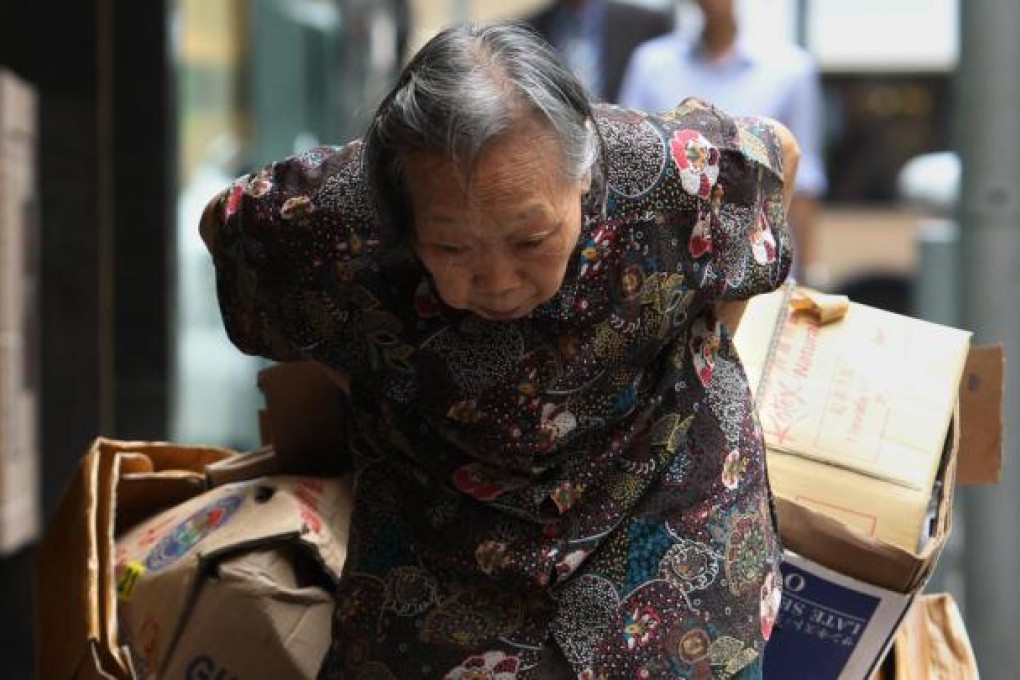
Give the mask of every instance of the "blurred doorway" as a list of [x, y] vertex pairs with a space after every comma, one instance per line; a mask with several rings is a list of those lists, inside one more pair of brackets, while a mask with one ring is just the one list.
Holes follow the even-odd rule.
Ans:
[[177, 240], [174, 363], [170, 429], [174, 441], [207, 443], [247, 449], [258, 444], [257, 412], [262, 402], [255, 378], [264, 361], [242, 355], [228, 340], [220, 319], [212, 264], [197, 231], [199, 217], [208, 200], [235, 177], [275, 160], [321, 144], [339, 144], [359, 134], [383, 89], [394, 77], [407, 34], [408, 12], [402, 0], [225, 0], [211, 4], [202, 0], [179, 0], [172, 10], [179, 138], [179, 190], [177, 206]]

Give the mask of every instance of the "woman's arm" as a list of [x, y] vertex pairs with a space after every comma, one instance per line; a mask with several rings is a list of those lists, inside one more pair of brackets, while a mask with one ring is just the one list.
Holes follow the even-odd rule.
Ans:
[[[801, 154], [799, 144], [790, 130], [782, 124], [772, 119], [768, 119], [778, 139], [781, 148], [783, 185], [782, 202], [784, 214], [789, 215], [795, 191], [795, 181], [797, 169]], [[747, 300], [733, 300], [716, 303], [716, 316], [729, 330], [731, 334], [735, 333], [747, 304]]]
[[[323, 147], [273, 163], [255, 173], [238, 179], [210, 201], [201, 219], [200, 232], [213, 258], [217, 277], [217, 291], [224, 325], [231, 340], [244, 352], [280, 361], [321, 360], [328, 344], [337, 345], [344, 332], [343, 315], [336, 311], [350, 287], [343, 284], [343, 272], [356, 270], [357, 260], [368, 257], [366, 244], [374, 216], [363, 189], [356, 144], [341, 148]], [[330, 356], [334, 368], [347, 363], [338, 356]]]

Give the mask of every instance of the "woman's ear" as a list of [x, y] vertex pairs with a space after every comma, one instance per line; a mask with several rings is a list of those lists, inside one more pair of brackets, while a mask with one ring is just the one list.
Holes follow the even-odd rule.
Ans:
[[587, 194], [591, 190], [592, 184], [592, 172], [589, 168], [578, 181], [579, 185], [578, 185], [582, 195]]

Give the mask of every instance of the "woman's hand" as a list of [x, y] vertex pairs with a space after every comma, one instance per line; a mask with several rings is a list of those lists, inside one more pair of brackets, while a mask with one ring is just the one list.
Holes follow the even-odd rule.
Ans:
[[793, 199], [796, 174], [801, 154], [799, 145], [795, 137], [785, 125], [773, 119], [768, 119], [780, 141], [783, 159], [783, 203], [784, 211], [788, 213]]

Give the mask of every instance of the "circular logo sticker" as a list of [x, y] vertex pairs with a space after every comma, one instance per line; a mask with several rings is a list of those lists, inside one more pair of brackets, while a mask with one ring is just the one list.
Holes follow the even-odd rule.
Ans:
[[241, 504], [243, 498], [239, 494], [221, 498], [196, 512], [180, 523], [157, 543], [148, 554], [145, 561], [145, 566], [148, 570], [157, 571], [170, 565], [185, 554], [205, 537], [213, 531], [227, 522]]

